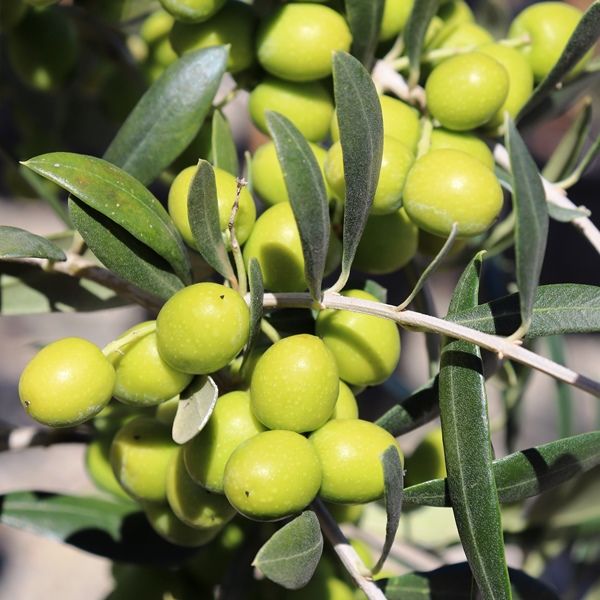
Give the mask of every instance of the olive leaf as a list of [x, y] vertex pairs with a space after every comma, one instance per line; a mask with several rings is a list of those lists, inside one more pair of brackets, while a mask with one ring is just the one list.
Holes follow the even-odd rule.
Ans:
[[233, 136], [230, 125], [227, 119], [220, 110], [216, 110], [213, 114], [211, 132], [211, 155], [213, 165], [228, 172], [234, 176], [238, 176], [239, 164], [236, 145]]
[[371, 69], [379, 39], [379, 35], [385, 2], [382, 0], [371, 0], [367, 2], [363, 0], [345, 0], [345, 7], [346, 15], [352, 35], [352, 53], [366, 68]]
[[173, 440], [179, 444], [185, 444], [201, 431], [207, 423], [215, 407], [218, 396], [218, 388], [212, 377], [197, 377], [192, 382], [181, 394], [173, 423], [172, 432]]
[[420, 64], [426, 32], [432, 19], [435, 15], [439, 8], [440, 0], [419, 0], [415, 2], [404, 32], [404, 39], [407, 55], [409, 59], [410, 69], [409, 81], [412, 86], [419, 82], [420, 71]]
[[49, 240], [41, 236], [29, 232], [20, 228], [8, 226], [0, 226], [0, 259], [15, 258], [37, 258], [48, 259], [54, 261], [63, 261], [67, 259], [62, 249]]

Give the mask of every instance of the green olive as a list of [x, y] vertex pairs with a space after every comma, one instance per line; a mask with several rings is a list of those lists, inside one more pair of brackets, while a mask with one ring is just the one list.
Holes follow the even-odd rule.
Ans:
[[[448, 238], [446, 237], [435, 235], [424, 230], [419, 230], [418, 249], [419, 253], [427, 257], [434, 257], [438, 255]], [[454, 258], [460, 255], [466, 245], [466, 240], [462, 239], [455, 239], [453, 244], [446, 258]]]
[[394, 272], [408, 264], [416, 253], [418, 241], [418, 229], [407, 215], [405, 210], [402, 208], [392, 214], [379, 216], [375, 215], [369, 216], [366, 226], [358, 246], [353, 265], [358, 270], [371, 274], [384, 274]]
[[156, 334], [158, 350], [162, 359], [175, 369], [184, 373], [201, 374], [212, 373], [226, 366], [240, 351], [247, 342], [249, 333], [249, 310], [244, 300], [236, 291], [222, 285], [208, 282], [203, 282], [184, 288], [171, 297], [158, 313]]
[[507, 71], [497, 60], [478, 52], [471, 52], [447, 59], [435, 68], [427, 80], [426, 89], [428, 107], [432, 115], [445, 127], [452, 130], [463, 131], [473, 129], [488, 122], [502, 106], [508, 94], [509, 82]]
[[437, 14], [444, 23], [444, 27], [449, 29], [464, 23], [474, 22], [474, 16], [472, 11], [466, 1], [457, 0], [457, 1], [446, 2], [440, 6]]
[[[446, 49], [450, 50], [471, 49], [477, 48], [482, 45], [491, 43], [495, 40], [487, 30], [473, 22], [465, 21], [453, 25], [446, 23], [431, 41], [430, 47], [434, 49]], [[435, 66], [449, 59], [438, 59], [431, 63]]]
[[[301, 3], [282, 6], [271, 15], [259, 30], [257, 45], [258, 60], [265, 70], [278, 77], [292, 81], [310, 81], [326, 77], [332, 73], [332, 53], [336, 51], [349, 51], [352, 39], [348, 25], [342, 16], [331, 8], [315, 4]], [[299, 51], [303, 57], [299, 61]]]
[[172, 47], [168, 37], [156, 43], [152, 50], [152, 59], [159, 65], [165, 68], [169, 66], [177, 60], [178, 56]]
[[445, 149], [450, 149], [459, 150], [466, 153], [475, 158], [490, 169], [494, 169], [494, 158], [492, 153], [485, 142], [472, 133], [451, 131], [443, 128], [439, 128], [432, 131], [430, 139], [430, 150]]
[[[191, 184], [197, 170], [197, 166], [190, 166], [179, 173], [171, 185], [168, 198], [168, 207], [169, 213], [185, 242], [192, 247], [197, 248], [191, 229], [188, 216], [188, 196]], [[226, 233], [237, 191], [237, 182], [235, 176], [215, 166], [214, 171], [218, 205], [220, 230]], [[256, 209], [253, 199], [247, 189], [243, 186], [239, 198], [239, 206], [235, 222], [235, 231], [238, 242], [242, 245], [251, 233], [256, 217]]]
[[125, 424], [117, 433], [113, 440], [110, 453], [110, 459], [115, 476], [123, 488], [133, 497], [140, 501], [157, 502], [166, 502], [166, 478], [169, 465], [178, 448], [171, 436], [171, 432], [169, 427], [149, 417], [139, 417]]
[[257, 85], [250, 94], [248, 107], [253, 123], [264, 133], [269, 133], [266, 120], [266, 111], [274, 111], [280, 113], [289, 119], [298, 129], [307, 140], [314, 142], [322, 141], [327, 135], [333, 111], [333, 103], [330, 93], [322, 83], [317, 81], [303, 82], [292, 82], [272, 77], [267, 77]]
[[446, 477], [446, 471], [442, 433], [441, 428], [438, 427], [427, 434], [414, 451], [406, 460], [405, 469], [406, 469], [405, 482], [405, 487], [414, 485], [434, 479], [442, 479]]
[[339, 385], [339, 392], [331, 419], [357, 419], [359, 413], [356, 399], [352, 391], [345, 382], [340, 380]]
[[212, 492], [222, 494], [225, 466], [232, 453], [243, 441], [265, 430], [264, 426], [257, 420], [250, 408], [250, 397], [248, 391], [234, 391], [219, 397], [213, 412], [206, 426], [184, 448], [184, 457], [187, 471], [195, 482]]
[[503, 195], [500, 185], [494, 173], [475, 158], [461, 151], [449, 149], [442, 149], [429, 152], [416, 161], [408, 176], [404, 194], [404, 206], [409, 216], [419, 227], [436, 235], [448, 237], [454, 222], [458, 223], [458, 236], [463, 237], [475, 236], [487, 230], [497, 217], [502, 207]]
[[318, 337], [307, 334], [300, 334], [282, 339], [269, 348], [258, 361], [253, 374], [250, 388], [251, 408], [258, 420], [270, 429], [284, 429], [297, 432], [313, 431], [325, 423], [333, 413], [339, 391], [338, 371], [335, 358], [328, 348]]
[[21, 402], [29, 416], [43, 424], [55, 427], [73, 426], [88, 420], [101, 411], [108, 403], [113, 393], [115, 374], [113, 367], [97, 346], [84, 339], [71, 337], [56, 341], [48, 345], [38, 352], [25, 368], [19, 380], [19, 394]]
[[[400, 337], [397, 325], [391, 320], [351, 311], [329, 309], [319, 312], [316, 323], [316, 331], [334, 356], [339, 370], [339, 377], [348, 383], [359, 386], [376, 385], [388, 379], [397, 366], [400, 355]], [[349, 290], [342, 294], [347, 297], [378, 302], [375, 297], [363, 290]]]
[[384, 480], [381, 456], [391, 446], [396, 447], [401, 461], [403, 457], [394, 437], [386, 431], [373, 423], [357, 419], [348, 420], [332, 420], [310, 435], [309, 439], [317, 453], [323, 470], [323, 479], [319, 494], [323, 499], [332, 502], [358, 504], [368, 502], [382, 498], [384, 491]]
[[256, 19], [253, 8], [242, 2], [229, 1], [220, 12], [205, 22], [199, 23], [192, 23], [177, 21], [172, 28], [170, 35], [170, 41], [173, 48], [180, 56], [190, 51], [217, 45], [229, 45], [229, 52], [227, 66], [227, 70], [234, 74], [249, 68], [255, 62], [254, 41], [256, 25]]
[[379, 36], [379, 41], [385, 41], [390, 40], [398, 35], [404, 28], [407, 22], [413, 8], [414, 0], [385, 0]]
[[205, 21], [218, 12], [227, 0], [160, 0], [162, 7], [179, 21], [192, 23]]
[[124, 498], [130, 500], [131, 498], [123, 488], [115, 477], [110, 461], [110, 450], [112, 438], [104, 436], [95, 439], [87, 446], [85, 457], [85, 464], [87, 472], [94, 483], [98, 488], [120, 498]]
[[172, 426], [176, 415], [179, 404], [180, 399], [179, 395], [178, 395], [156, 406], [155, 417], [158, 421], [167, 425], [168, 426]]
[[300, 434], [291, 431], [276, 430], [261, 433], [242, 443], [234, 452], [226, 465], [224, 484], [225, 493], [230, 503], [241, 513], [249, 518], [259, 520], [275, 520], [284, 518], [300, 511], [314, 499], [321, 484], [321, 468], [317, 454], [308, 440]]
[[175, 21], [173, 16], [163, 10], [157, 10], [150, 14], [143, 22], [140, 28], [140, 37], [149, 45], [153, 45], [168, 35]]

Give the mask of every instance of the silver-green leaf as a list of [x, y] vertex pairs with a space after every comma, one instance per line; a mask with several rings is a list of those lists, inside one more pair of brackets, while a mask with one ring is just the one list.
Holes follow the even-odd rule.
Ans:
[[367, 68], [371, 68], [377, 47], [384, 7], [384, 0], [345, 0], [345, 11], [352, 35], [353, 40], [352, 45], [352, 54]]
[[62, 249], [49, 240], [41, 236], [29, 232], [20, 228], [8, 226], [0, 226], [0, 259], [15, 258], [37, 258], [48, 259], [54, 261], [63, 261], [67, 259]]
[[198, 377], [181, 393], [172, 429], [172, 436], [174, 441], [179, 444], [185, 444], [204, 428], [213, 412], [218, 396], [218, 390], [217, 386], [211, 377]]
[[410, 82], [413, 86], [418, 83], [420, 72], [420, 64], [426, 32], [432, 19], [438, 10], [440, 4], [440, 0], [419, 0], [414, 2], [414, 6], [404, 31], [404, 40], [407, 55], [409, 59], [410, 69]]
[[239, 164], [236, 145], [233, 136], [230, 125], [227, 119], [220, 110], [216, 110], [213, 114], [211, 132], [211, 155], [213, 165], [228, 172], [234, 176], [237, 176], [239, 171]]

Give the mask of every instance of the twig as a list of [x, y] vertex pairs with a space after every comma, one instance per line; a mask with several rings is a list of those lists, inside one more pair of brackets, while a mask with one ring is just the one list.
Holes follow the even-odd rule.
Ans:
[[350, 544], [334, 519], [320, 500], [316, 500], [312, 505], [318, 518], [323, 532], [346, 569], [360, 589], [363, 591], [369, 600], [387, 600], [382, 591], [371, 579], [368, 570], [355, 550]]
[[235, 221], [239, 208], [240, 195], [243, 188], [247, 185], [247, 180], [238, 177], [237, 181], [236, 196], [232, 208], [228, 223], [228, 227], [230, 243], [236, 267], [239, 290], [240, 295], [245, 295], [247, 290], [247, 277], [243, 258], [240, 247], [235, 232]]
[[10, 450], [15, 451], [37, 446], [48, 446], [59, 443], [82, 443], [88, 441], [91, 437], [91, 429], [44, 429], [34, 426], [27, 427], [20, 427], [0, 429], [0, 451]]

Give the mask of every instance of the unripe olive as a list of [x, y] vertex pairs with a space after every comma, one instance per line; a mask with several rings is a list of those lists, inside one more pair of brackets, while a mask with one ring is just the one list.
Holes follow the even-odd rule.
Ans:
[[[195, 249], [196, 244], [190, 227], [188, 213], [188, 196], [190, 187], [197, 170], [197, 166], [190, 166], [179, 173], [172, 183], [169, 191], [168, 204], [169, 213], [185, 242]], [[233, 205], [235, 201], [237, 190], [237, 182], [235, 176], [215, 166], [214, 171], [217, 196], [220, 228], [222, 232], [227, 231]], [[253, 200], [247, 189], [243, 186], [239, 198], [239, 206], [235, 221], [235, 231], [238, 242], [242, 244], [246, 241], [253, 227], [256, 217], [256, 208]]]
[[401, 461], [402, 454], [394, 437], [386, 431], [373, 423], [357, 419], [350, 420], [332, 420], [310, 435], [309, 440], [317, 452], [323, 471], [323, 478], [319, 494], [323, 499], [333, 502], [358, 504], [380, 499], [384, 492], [384, 479], [381, 457], [388, 447], [392, 446], [397, 449]]
[[207, 20], [220, 10], [226, 0], [160, 0], [161, 4], [166, 11], [175, 17], [178, 21], [195, 23]]
[[379, 35], [379, 41], [385, 41], [390, 40], [398, 35], [404, 29], [414, 5], [414, 0], [385, 0], [382, 18]]
[[[118, 353], [112, 355], [112, 363], [116, 371], [116, 378], [114, 392], [114, 396], [123, 403], [135, 406], [151, 406], [159, 404], [177, 395], [191, 382], [192, 376], [173, 369], [160, 357], [157, 346], [156, 334], [152, 332], [130, 343]], [[124, 333], [121, 337], [130, 334], [138, 328], [147, 324], [147, 322], [135, 326]]]
[[[251, 165], [252, 181], [254, 189], [260, 196], [266, 204], [271, 206], [281, 202], [288, 202], [289, 198], [281, 166], [277, 157], [276, 148], [274, 142], [267, 142], [259, 147], [255, 152], [253, 156]], [[325, 149], [313, 143], [309, 143], [310, 147], [314, 154], [320, 166], [322, 171], [327, 153]]]
[[[243, 253], [244, 261], [248, 267], [251, 258], [256, 258], [260, 264], [265, 288], [277, 292], [285, 292], [302, 291], [306, 289], [305, 272], [305, 266], [299, 232], [290, 203], [278, 203], [269, 208], [258, 218], [251, 234], [244, 248]], [[329, 273], [339, 264], [341, 257], [341, 246], [339, 240], [332, 234], [325, 268], [325, 274]]]
[[163, 424], [149, 417], [139, 417], [125, 424], [117, 433], [112, 443], [110, 454], [110, 459], [115, 476], [121, 485], [128, 493], [139, 501], [158, 502], [166, 502], [166, 478], [169, 465], [178, 448], [171, 436], [170, 428]]
[[369, 216], [366, 226], [358, 246], [353, 265], [357, 269], [370, 274], [384, 274], [393, 272], [405, 266], [416, 255], [418, 239], [418, 228], [408, 217], [405, 210], [402, 208], [392, 214], [379, 216], [375, 215]]
[[109, 437], [100, 437], [93, 440], [86, 449], [85, 460], [86, 469], [91, 479], [98, 488], [118, 497], [124, 498], [130, 500], [131, 498], [123, 488], [115, 477], [110, 461], [110, 450], [112, 439]]
[[211, 493], [196, 483], [190, 476], [186, 469], [184, 459], [184, 448], [180, 447], [170, 463], [167, 475], [166, 491], [168, 503], [177, 517], [188, 526], [200, 529], [212, 529], [216, 527], [221, 528], [235, 516], [235, 510], [223, 495]]
[[206, 426], [184, 448], [184, 458], [187, 471], [195, 482], [212, 492], [222, 494], [225, 466], [233, 451], [244, 441], [265, 430], [264, 426], [257, 420], [250, 408], [250, 397], [248, 391], [234, 391], [219, 397], [213, 412]]
[[[330, 309], [319, 312], [316, 323], [316, 331], [334, 356], [339, 370], [339, 377], [350, 384], [361, 386], [376, 385], [388, 379], [397, 366], [400, 355], [400, 337], [397, 325], [391, 320], [351, 311]], [[375, 297], [363, 290], [348, 290], [342, 294], [347, 297], [373, 301], [378, 301]]]
[[147, 17], [143, 22], [140, 28], [140, 37], [149, 45], [153, 45], [168, 35], [175, 22], [173, 16], [163, 10], [156, 10]]
[[59, 340], [48, 345], [38, 352], [25, 368], [19, 380], [19, 394], [21, 402], [29, 416], [43, 424], [54, 427], [72, 426], [84, 422], [100, 412], [108, 403], [112, 395], [115, 379], [115, 370], [97, 346], [86, 340], [72, 337]]
[[[418, 248], [418, 252], [428, 257], [433, 257], [437, 256], [447, 241], [447, 237], [435, 235], [424, 230], [419, 230]], [[448, 253], [447, 258], [453, 258], [457, 256], [462, 252], [466, 245], [466, 240], [462, 239], [455, 239], [453, 244]]]
[[357, 524], [359, 521], [365, 509], [364, 505], [358, 504], [345, 504], [327, 503], [327, 507], [334, 519], [339, 523], [346, 523]]
[[178, 395], [156, 406], [156, 410], [154, 416], [156, 420], [170, 427], [173, 423], [178, 409], [180, 398]]
[[162, 359], [174, 368], [185, 373], [204, 374], [215, 372], [229, 363], [240, 351], [247, 342], [249, 333], [249, 310], [244, 300], [236, 291], [222, 285], [208, 282], [203, 282], [184, 288], [171, 297], [158, 313], [156, 334], [158, 350]]
[[[416, 151], [421, 132], [420, 120], [418, 111], [412, 107], [397, 99], [385, 95], [381, 95], [380, 100], [383, 121], [384, 135], [394, 138], [402, 143], [412, 151]], [[331, 137], [334, 142], [339, 140], [339, 127], [336, 114], [334, 112], [331, 123]]]
[[408, 175], [404, 195], [404, 206], [409, 216], [419, 227], [439, 236], [449, 236], [453, 222], [458, 223], [458, 235], [462, 237], [474, 236], [486, 231], [497, 217], [502, 207], [503, 199], [502, 189], [494, 173], [475, 158], [461, 151], [449, 149], [441, 149], [429, 152], [416, 161]]
[[438, 11], [438, 15], [444, 23], [444, 27], [451, 28], [464, 23], [474, 22], [474, 15], [468, 4], [465, 1], [457, 0], [456, 1], [444, 2]]
[[443, 441], [441, 428], [438, 427], [427, 434], [410, 456], [406, 458], [406, 464], [405, 487], [415, 485], [422, 482], [446, 477], [446, 470], [444, 454]]
[[159, 65], [164, 68], [168, 67], [178, 59], [178, 56], [172, 47], [168, 38], [165, 38], [156, 43], [152, 50], [152, 60]]
[[[329, 7], [313, 4], [298, 3], [283, 6], [276, 10], [260, 28], [257, 41], [258, 60], [265, 70], [278, 77], [292, 81], [309, 81], [326, 77], [332, 73], [332, 54], [336, 51], [349, 51], [352, 39], [348, 25], [342, 16]], [[299, 52], [303, 57], [299, 61]]]
[[478, 160], [492, 170], [494, 166], [494, 158], [492, 153], [486, 144], [480, 138], [473, 134], [468, 132], [459, 132], [448, 130], [443, 128], [439, 128], [432, 131], [430, 139], [430, 150], [445, 149], [450, 149], [459, 150], [468, 154]]
[[[408, 172], [414, 160], [414, 156], [411, 150], [401, 142], [394, 138], [385, 135], [380, 174], [371, 209], [370, 214], [381, 215], [387, 215], [399, 209], [402, 203], [402, 193]], [[324, 167], [327, 180], [336, 197], [342, 201], [345, 196], [345, 185], [342, 149], [340, 142], [335, 142], [328, 152]]]
[[238, 446], [230, 458], [225, 469], [224, 489], [229, 502], [241, 513], [251, 519], [264, 520], [275, 520], [284, 518], [300, 511], [314, 499], [321, 484], [321, 468], [317, 454], [308, 440], [300, 434], [290, 431], [277, 430], [260, 433]]
[[214, 539], [221, 529], [221, 527], [216, 527], [208, 529], [200, 529], [190, 527], [182, 522], [173, 512], [167, 504], [161, 504], [145, 503], [144, 510], [149, 523], [159, 536], [176, 545], [194, 547], [207, 544]]
[[452, 130], [463, 131], [473, 129], [485, 123], [494, 116], [503, 104], [508, 94], [509, 83], [507, 71], [498, 61], [486, 55], [476, 52], [471, 52], [447, 59], [435, 68], [427, 80], [426, 89], [428, 107], [432, 115], [445, 127]]
[[[569, 39], [582, 17], [582, 12], [577, 8], [565, 2], [539, 2], [523, 10], [513, 21], [508, 33], [509, 38], [521, 38], [527, 35], [531, 43], [522, 46], [519, 50], [527, 59], [532, 69], [535, 81], [538, 82], [545, 78], [559, 59]], [[592, 48], [571, 71], [570, 76], [572, 77], [581, 72], [593, 54]]]
[[340, 380], [339, 385], [339, 393], [335, 404], [334, 411], [330, 418], [333, 419], [357, 419], [359, 413], [356, 399], [352, 391], [345, 382]]
[[180, 55], [190, 51], [217, 45], [229, 45], [229, 50], [227, 66], [228, 71], [235, 74], [248, 68], [255, 62], [254, 37], [256, 26], [256, 18], [252, 7], [241, 2], [229, 1], [220, 12], [205, 22], [199, 23], [188, 23], [177, 21], [172, 28], [169, 39], [175, 52]]
[[143, 413], [143, 409], [137, 409], [123, 404], [119, 402], [110, 402], [91, 420], [95, 431], [104, 436], [112, 436], [124, 425], [129, 421], [139, 416]]
[[255, 87], [250, 94], [248, 107], [253, 123], [264, 133], [269, 133], [266, 120], [266, 111], [274, 111], [282, 114], [292, 122], [307, 140], [314, 142], [319, 142], [327, 136], [330, 122], [333, 111], [333, 102], [330, 94], [321, 82], [315, 81], [297, 83], [271, 77], [267, 77]]
[[[449, 50], [469, 48], [477, 48], [482, 45], [492, 43], [494, 40], [493, 36], [484, 28], [472, 22], [466, 21], [455, 25], [444, 25], [431, 42], [430, 47], [437, 49], [449, 49]], [[438, 59], [432, 63], [436, 65], [449, 59]]]
[[270, 429], [283, 429], [299, 432], [312, 431], [325, 423], [333, 413], [339, 391], [338, 369], [333, 355], [318, 337], [307, 334], [301, 334], [282, 339], [269, 348], [258, 361], [253, 374], [250, 388], [251, 408], [258, 420]]
[[354, 600], [354, 589], [344, 581], [336, 577], [333, 572], [322, 572], [320, 568], [320, 564], [312, 578], [306, 586], [300, 589], [288, 592], [285, 596], [291, 600]]

